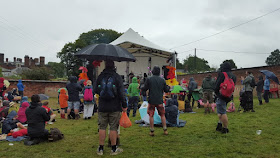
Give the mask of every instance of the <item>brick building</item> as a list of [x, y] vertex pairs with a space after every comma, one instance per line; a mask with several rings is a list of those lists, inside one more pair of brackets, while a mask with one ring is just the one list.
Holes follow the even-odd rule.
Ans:
[[0, 67], [2, 68], [2, 72], [3, 76], [9, 76], [21, 74], [24, 70], [28, 70], [37, 67], [41, 67], [45, 66], [45, 57], [41, 56], [39, 58], [35, 58], [33, 59], [27, 55], [25, 55], [24, 59], [24, 63], [22, 59], [23, 58], [18, 58], [14, 57], [13, 60], [14, 61], [9, 61], [9, 59], [8, 58], [5, 59], [4, 56], [4, 54], [2, 53], [0, 53]]

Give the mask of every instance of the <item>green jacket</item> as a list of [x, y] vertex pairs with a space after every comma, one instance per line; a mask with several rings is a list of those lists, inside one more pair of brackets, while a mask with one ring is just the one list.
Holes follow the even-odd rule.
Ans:
[[139, 94], [140, 92], [139, 85], [137, 81], [137, 78], [135, 77], [132, 78], [132, 83], [129, 85], [128, 90], [128, 94], [130, 97], [137, 96], [141, 96]]
[[242, 84], [244, 85], [245, 89], [245, 91], [253, 91], [253, 87], [251, 87], [250, 83], [252, 82], [252, 78], [253, 78], [255, 77], [251, 74], [249, 74], [244, 80]]
[[215, 86], [215, 80], [210, 77], [211, 76], [206, 76], [208, 77], [204, 78], [202, 85], [203, 91], [212, 91], [213, 93]]

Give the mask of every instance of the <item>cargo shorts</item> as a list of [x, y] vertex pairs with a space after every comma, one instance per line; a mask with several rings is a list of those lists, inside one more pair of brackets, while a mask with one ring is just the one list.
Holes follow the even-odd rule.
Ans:
[[99, 129], [102, 130], [106, 130], [106, 129], [109, 123], [110, 127], [110, 130], [113, 131], [117, 131], [119, 127], [119, 122], [121, 115], [121, 113], [119, 112], [98, 112], [98, 121]]

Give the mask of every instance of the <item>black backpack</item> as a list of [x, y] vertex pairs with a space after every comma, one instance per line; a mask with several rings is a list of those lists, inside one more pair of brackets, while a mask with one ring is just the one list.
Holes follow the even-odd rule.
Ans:
[[99, 94], [100, 98], [105, 99], [106, 99], [110, 100], [115, 98], [117, 93], [115, 82], [115, 79], [113, 75], [108, 75], [110, 74], [106, 75], [105, 75], [101, 81], [101, 83], [102, 84], [98, 85], [99, 91], [100, 93]]
[[250, 84], [251, 87], [254, 88], [255, 88], [256, 84], [254, 77], [250, 77], [252, 78], [252, 80]]
[[64, 136], [61, 131], [57, 128], [50, 128], [50, 132], [48, 136], [48, 141], [51, 142], [52, 142], [63, 139], [64, 137]]

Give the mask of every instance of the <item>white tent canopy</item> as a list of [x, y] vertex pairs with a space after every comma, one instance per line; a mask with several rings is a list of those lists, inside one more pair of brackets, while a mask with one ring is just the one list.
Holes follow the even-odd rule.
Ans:
[[109, 44], [117, 45], [128, 50], [128, 51], [134, 55], [134, 53], [146, 53], [153, 56], [157, 56], [165, 58], [169, 58], [171, 57], [173, 53], [149, 41], [130, 28], [122, 35], [118, 38]]

